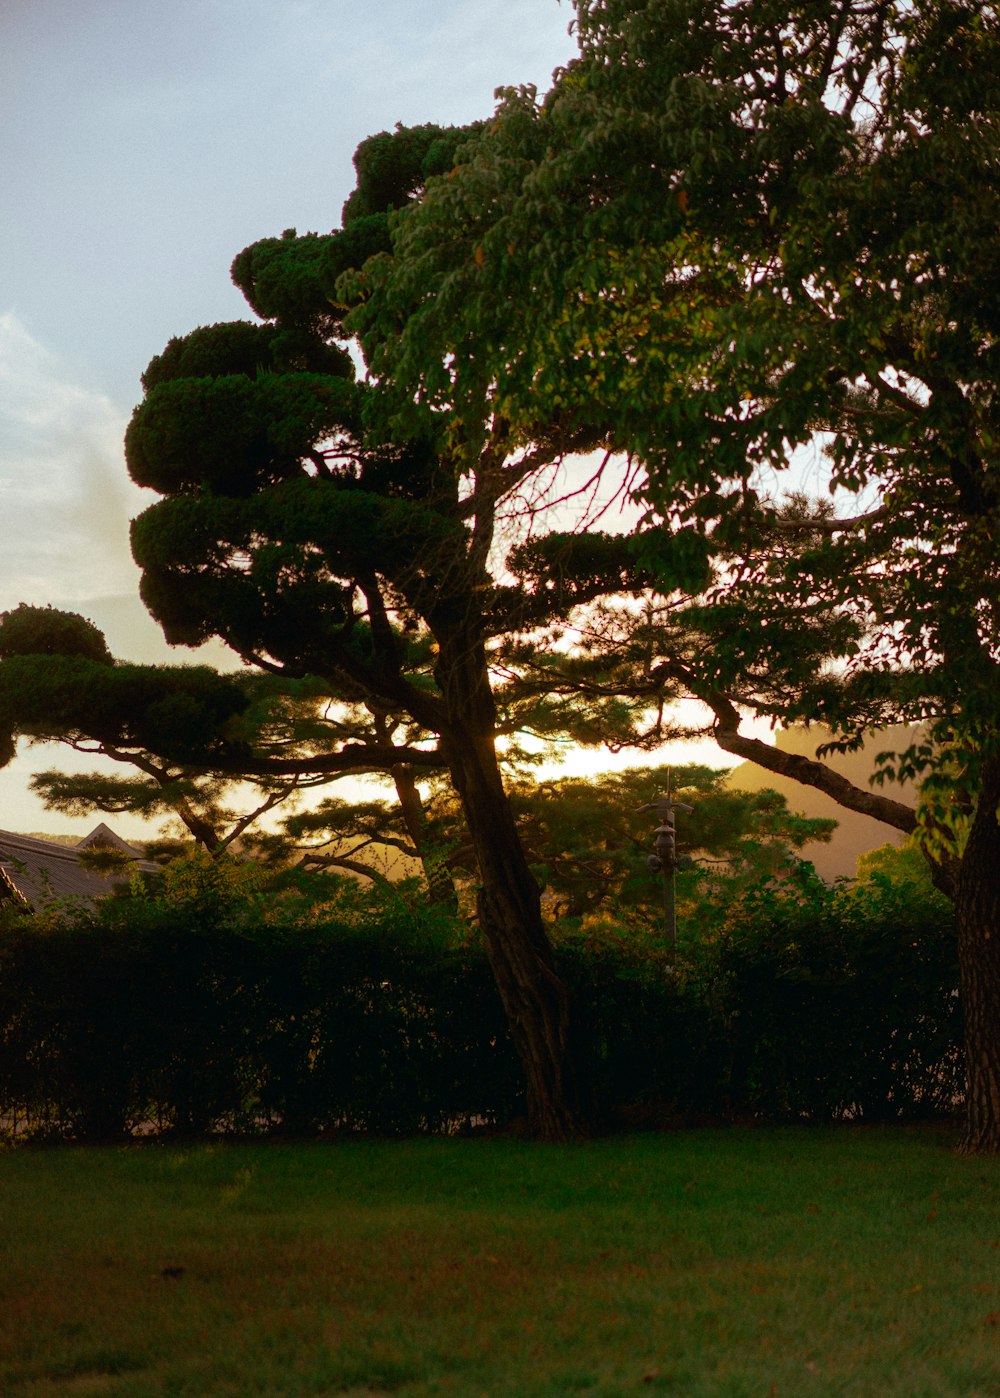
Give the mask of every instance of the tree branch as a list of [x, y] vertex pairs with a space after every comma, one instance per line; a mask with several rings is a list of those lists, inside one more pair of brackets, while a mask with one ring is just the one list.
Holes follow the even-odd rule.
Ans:
[[219, 751], [199, 759], [198, 764], [208, 770], [224, 774], [251, 776], [291, 776], [327, 773], [354, 773], [387, 771], [399, 763], [408, 763], [416, 767], [439, 769], [447, 767], [447, 760], [437, 748], [428, 750], [403, 747], [350, 744], [335, 753], [324, 753], [292, 758], [277, 758], [257, 757], [247, 753]]
[[212, 853], [217, 856], [224, 852], [242, 833], [260, 817], [290, 797], [298, 788], [298, 784], [294, 781], [284, 788], [270, 793], [264, 802], [255, 809], [243, 816], [217, 845]]
[[886, 505], [872, 511], [858, 516], [843, 518], [814, 518], [799, 520], [774, 520], [771, 525], [776, 531], [783, 534], [802, 533], [818, 533], [827, 535], [859, 529], [886, 519], [890, 512]]
[[300, 859], [300, 868], [339, 868], [368, 878], [380, 886], [391, 887], [391, 880], [379, 871], [361, 862], [344, 856], [309, 854]]
[[841, 806], [884, 823], [909, 835], [916, 829], [916, 814], [913, 809], [891, 798], [857, 786], [824, 764], [801, 755], [784, 752], [757, 739], [747, 737], [739, 732], [740, 717], [734, 705], [723, 694], [700, 695], [716, 714], [715, 739], [722, 749], [775, 773], [821, 791]]
[[[212, 852], [219, 846], [220, 837], [213, 823], [197, 812], [186, 798], [178, 793], [172, 798], [164, 798], [197, 843]], [[142, 753], [127, 755], [109, 745], [104, 745], [104, 751], [113, 760], [133, 765], [148, 775], [164, 790], [176, 783], [180, 776]]]

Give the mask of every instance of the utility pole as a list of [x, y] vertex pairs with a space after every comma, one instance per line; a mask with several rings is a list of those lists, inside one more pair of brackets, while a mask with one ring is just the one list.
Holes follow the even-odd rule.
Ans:
[[654, 833], [654, 853], [648, 856], [647, 865], [652, 873], [662, 873], [664, 880], [663, 894], [665, 937], [671, 951], [676, 947], [675, 874], [678, 867], [686, 867], [691, 861], [688, 857], [677, 858], [676, 847], [675, 811], [681, 810], [689, 813], [694, 809], [685, 803], [674, 801], [669, 794], [669, 776], [668, 772], [668, 794], [640, 808], [637, 814], [655, 810], [659, 823]]

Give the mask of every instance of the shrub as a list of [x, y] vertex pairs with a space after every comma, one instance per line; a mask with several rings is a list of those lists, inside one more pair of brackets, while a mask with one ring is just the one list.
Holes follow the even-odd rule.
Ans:
[[963, 1091], [957, 959], [950, 905], [941, 896], [915, 901], [892, 880], [876, 878], [854, 886], [823, 884], [809, 865], [799, 865], [790, 881], [759, 884], [730, 909], [716, 937], [686, 948], [682, 961], [701, 985], [704, 1000], [722, 1020], [729, 1051], [726, 1092], [730, 1111], [780, 1117], [880, 1119], [955, 1109]]
[[[354, 1131], [402, 1134], [507, 1122], [521, 1111], [521, 1078], [488, 966], [475, 936], [402, 890], [374, 899], [346, 890], [317, 910], [292, 896], [264, 897], [251, 876], [191, 867], [159, 895], [107, 900], [96, 913], [13, 919], [0, 932], [0, 1112], [9, 1132], [82, 1140], [121, 1138], [137, 1132], [325, 1134]], [[676, 960], [628, 929], [559, 929], [556, 956], [573, 998], [579, 1067], [599, 1117], [718, 1118], [873, 1119], [938, 1113], [958, 1106], [962, 1089], [957, 971], [948, 904], [914, 897], [878, 870], [852, 889], [830, 889], [803, 865], [791, 877], [746, 889], [709, 934], [681, 941]]]

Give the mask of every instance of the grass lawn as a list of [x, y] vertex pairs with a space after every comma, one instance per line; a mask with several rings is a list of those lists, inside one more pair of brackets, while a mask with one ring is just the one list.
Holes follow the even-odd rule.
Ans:
[[164, 1396], [390, 1394], [421, 1398], [437, 1395], [621, 1395], [648, 1392], [695, 1398], [993, 1398], [1000, 1393], [1000, 1161], [955, 1157], [947, 1130], [872, 1129], [703, 1131], [602, 1141], [578, 1147], [542, 1147], [504, 1140], [31, 1150], [0, 1153], [0, 1394]]

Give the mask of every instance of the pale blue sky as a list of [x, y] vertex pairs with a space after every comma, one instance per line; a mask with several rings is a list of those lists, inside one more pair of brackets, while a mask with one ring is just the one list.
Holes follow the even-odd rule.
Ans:
[[[5, 0], [0, 7], [0, 491], [0, 611], [24, 601], [79, 610], [105, 629], [115, 653], [134, 659], [186, 658], [188, 652], [169, 654], [138, 600], [127, 540], [128, 520], [152, 498], [132, 487], [125, 474], [120, 442], [147, 362], [171, 337], [203, 324], [250, 314], [228, 279], [232, 258], [248, 243], [288, 228], [324, 230], [335, 226], [354, 179], [350, 156], [363, 137], [401, 122], [461, 122], [490, 113], [496, 86], [532, 82], [546, 88], [553, 69], [572, 55], [571, 8], [554, 0], [386, 0], [365, 6], [337, 0]], [[29, 771], [64, 763], [63, 749], [28, 752], [0, 774], [0, 829], [80, 829], [80, 823], [47, 813], [25, 790]]]
[[227, 278], [231, 259], [246, 243], [288, 227], [323, 230], [334, 226], [354, 180], [350, 157], [361, 138], [399, 122], [460, 122], [489, 113], [497, 85], [529, 81], [546, 87], [553, 68], [572, 54], [569, 7], [554, 0], [386, 0], [367, 6], [329, 0], [13, 0], [0, 7], [0, 121], [6, 205], [0, 227], [0, 311], [12, 311], [32, 336], [61, 356], [75, 380], [130, 407], [138, 393], [138, 374], [172, 334], [246, 310]]

